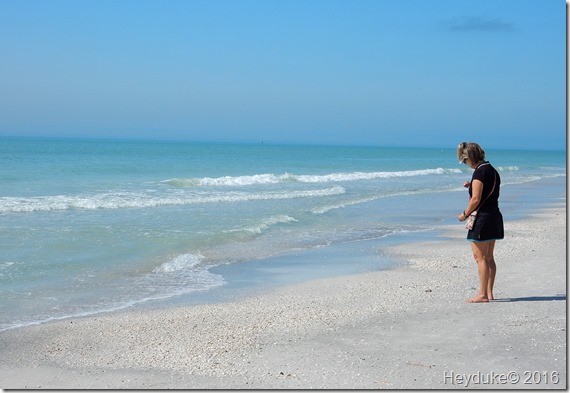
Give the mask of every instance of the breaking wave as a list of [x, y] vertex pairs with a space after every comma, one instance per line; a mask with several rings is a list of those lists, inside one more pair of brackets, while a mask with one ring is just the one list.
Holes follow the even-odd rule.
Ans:
[[259, 222], [253, 225], [227, 231], [228, 232], [245, 232], [257, 234], [260, 234], [264, 231], [275, 225], [299, 221], [294, 218], [287, 215], [277, 215], [269, 217], [263, 219]]
[[231, 192], [207, 193], [175, 193], [163, 194], [156, 192], [119, 192], [80, 196], [76, 195], [64, 195], [29, 197], [0, 197], [0, 214], [42, 211], [50, 211], [82, 209], [86, 210], [105, 209], [140, 208], [149, 208], [168, 205], [184, 205], [210, 203], [229, 203], [245, 201], [268, 200], [320, 197], [344, 194], [346, 192], [344, 188], [339, 186], [329, 187], [330, 188], [305, 190], [259, 192], [255, 193], [239, 192], [235, 191]]
[[259, 174], [248, 176], [226, 176], [215, 178], [208, 177], [198, 178], [174, 178], [162, 182], [177, 187], [216, 186], [244, 186], [264, 184], [274, 184], [286, 182], [315, 183], [343, 182], [389, 178], [452, 174], [462, 173], [461, 169], [453, 169], [435, 168], [430, 169], [403, 171], [362, 172], [340, 173], [334, 173], [323, 175], [297, 175], [286, 173], [280, 175], [274, 174]]

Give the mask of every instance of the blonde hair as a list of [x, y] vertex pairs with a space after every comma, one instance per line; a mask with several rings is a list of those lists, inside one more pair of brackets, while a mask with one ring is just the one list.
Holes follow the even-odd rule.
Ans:
[[485, 151], [481, 147], [481, 146], [476, 143], [472, 142], [463, 142], [458, 145], [457, 154], [459, 162], [464, 163], [467, 158], [471, 160], [474, 164], [485, 160]]

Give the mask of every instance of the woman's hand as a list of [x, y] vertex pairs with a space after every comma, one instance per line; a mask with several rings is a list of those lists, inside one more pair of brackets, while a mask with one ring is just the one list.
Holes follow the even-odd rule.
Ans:
[[471, 182], [469, 181], [465, 181], [463, 186], [465, 187], [463, 188], [469, 188], [471, 184]]
[[462, 222], [466, 220], [467, 218], [467, 217], [463, 212], [458, 216], [458, 220]]

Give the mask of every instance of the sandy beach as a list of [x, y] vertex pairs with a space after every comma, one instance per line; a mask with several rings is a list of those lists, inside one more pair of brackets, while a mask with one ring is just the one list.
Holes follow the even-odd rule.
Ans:
[[403, 265], [396, 269], [312, 281], [283, 287], [230, 302], [171, 308], [142, 312], [123, 312], [62, 321], [0, 332], [0, 387], [36, 389], [144, 389], [148, 388], [211, 389], [425, 389], [491, 388], [496, 389], [567, 389], [566, 330], [566, 209], [563, 203], [537, 212], [527, 219], [505, 222], [506, 239], [497, 243], [496, 254], [498, 273], [494, 301], [488, 304], [468, 304], [464, 301], [477, 291], [478, 280], [474, 261], [461, 223], [445, 227], [445, 236], [437, 242], [408, 244], [392, 247], [387, 253], [403, 260]]

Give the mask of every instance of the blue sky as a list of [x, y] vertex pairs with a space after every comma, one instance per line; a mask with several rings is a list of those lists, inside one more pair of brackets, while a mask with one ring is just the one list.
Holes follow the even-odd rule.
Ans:
[[474, 140], [487, 147], [566, 149], [566, 1], [560, 0], [187, 0], [176, 1], [114, 0], [1, 0], [0, 5], [0, 135], [19, 135], [177, 139], [201, 141], [221, 141], [453, 147], [463, 140]]

